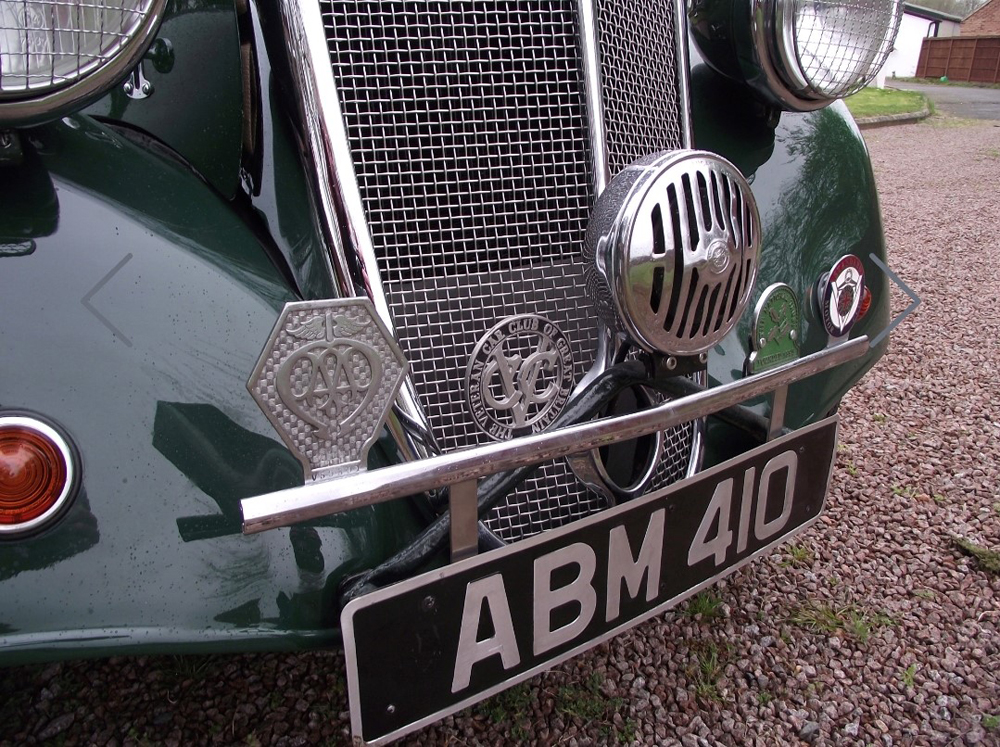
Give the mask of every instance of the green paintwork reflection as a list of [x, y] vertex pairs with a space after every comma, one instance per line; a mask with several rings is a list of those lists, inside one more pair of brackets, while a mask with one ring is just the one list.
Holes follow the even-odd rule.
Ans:
[[302, 166], [301, 155], [271, 64], [259, 23], [253, 23], [256, 36], [256, 54], [261, 84], [261, 103], [262, 133], [259, 146], [260, 168], [252, 200], [253, 207], [268, 228], [272, 238], [284, 256], [304, 299], [332, 298], [339, 295], [332, 282], [327, 249], [323, 242], [313, 209], [308, 180]]
[[[147, 99], [132, 100], [117, 86], [85, 112], [141, 128], [172, 148], [224, 197], [239, 200], [244, 197], [240, 188], [243, 113], [243, 76], [236, 16], [233, 4], [224, 0], [189, 0], [170, 2], [157, 39], [169, 40], [173, 53], [173, 64], [169, 71], [161, 71], [149, 60], [144, 65], [145, 76], [154, 84], [154, 94]], [[316, 299], [336, 297], [326, 252], [312, 209], [310, 193], [299, 150], [271, 66], [259, 23], [254, 23], [256, 71], [250, 72], [261, 80], [260, 133], [253, 162], [245, 165], [252, 209], [285, 259], [303, 299]]]
[[175, 150], [224, 197], [232, 198], [239, 188], [243, 106], [239, 40], [234, 4], [229, 0], [170, 0], [156, 39], [168, 40], [172, 50], [172, 65], [155, 64], [148, 58], [143, 64], [144, 75], [153, 85], [154, 93], [146, 99], [130, 99], [118, 84], [105, 96], [86, 109], [85, 113], [123, 122], [148, 132]]
[[[828, 341], [815, 305], [814, 284], [842, 254], [853, 253], [862, 259], [874, 301], [867, 315], [851, 332], [852, 338], [866, 334], [873, 339], [889, 322], [888, 281], [869, 258], [870, 253], [886, 257], [875, 184], [866, 147], [845, 106], [839, 102], [817, 112], [805, 114], [782, 113], [774, 130], [766, 126], [760, 106], [746, 93], [705, 66], [693, 52], [692, 98], [696, 146], [723, 154], [742, 169], [751, 182], [761, 215], [763, 236], [756, 290], [748, 307], [752, 310], [764, 289], [776, 281], [791, 285], [802, 307], [801, 356], [823, 349]], [[795, 428], [825, 416], [885, 350], [885, 341], [868, 356], [790, 387], [786, 412], [786, 425]], [[714, 383], [740, 379], [749, 350], [752, 314], [746, 313], [735, 328], [709, 355], [709, 377]], [[711, 427], [708, 440], [709, 464], [746, 446], [720, 425]], [[769, 414], [769, 399], [751, 403], [761, 414]]]
[[217, 504], [218, 512], [177, 518], [177, 528], [184, 541], [195, 541], [219, 536], [240, 534], [242, 527], [239, 500], [261, 493], [299, 486], [304, 482], [301, 464], [277, 440], [257, 434], [241, 426], [216, 407], [208, 404], [172, 402], [157, 402], [152, 435], [152, 446]]
[[59, 214], [58, 198], [51, 179], [34, 150], [28, 147], [21, 163], [0, 165], [0, 245], [12, 247], [7, 253], [0, 250], [0, 256], [30, 253], [26, 251], [14, 252], [13, 246], [30, 244], [34, 248], [33, 239], [51, 235], [57, 229]]
[[76, 496], [71, 510], [60, 524], [66, 528], [59, 532], [48, 532], [25, 541], [0, 543], [0, 582], [25, 572], [55, 565], [71, 559], [95, 546], [100, 541], [100, 532], [85, 490]]
[[[49, 414], [66, 428], [83, 453], [83, 492], [56, 526], [31, 540], [0, 544], [0, 658], [4, 663], [121, 651], [252, 649], [313, 645], [336, 637], [335, 589], [343, 576], [373, 565], [410, 540], [418, 526], [406, 502], [362, 510], [311, 525], [246, 537], [238, 533], [236, 507], [238, 498], [298, 483], [301, 473], [246, 390], [245, 383], [283, 303], [294, 298], [272, 261], [236, 213], [189, 170], [143, 150], [84, 116], [35, 129], [25, 141], [48, 173], [58, 199], [58, 219], [49, 235], [38, 236], [34, 253], [0, 259], [0, 310], [12, 323], [0, 326], [0, 404]], [[97, 316], [80, 303], [117, 266], [117, 271], [90, 299]], [[384, 461], [378, 449], [371, 450], [371, 463]], [[9, 218], [0, 202], [0, 223]]]

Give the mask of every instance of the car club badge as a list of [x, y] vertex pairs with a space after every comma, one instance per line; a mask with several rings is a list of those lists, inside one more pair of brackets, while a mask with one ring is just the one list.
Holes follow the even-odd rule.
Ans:
[[817, 293], [823, 325], [830, 336], [836, 338], [846, 335], [859, 317], [859, 311], [865, 296], [864, 268], [860, 259], [852, 254], [847, 254], [836, 261], [829, 273], [820, 279]]
[[369, 299], [354, 298], [287, 303], [282, 311], [247, 386], [251, 394], [280, 435], [314, 479], [365, 468], [368, 449], [377, 438], [406, 373], [407, 363], [399, 347], [382, 323]]
[[800, 346], [800, 310], [794, 291], [785, 283], [776, 283], [765, 289], [757, 303], [755, 308], [751, 340], [752, 351], [747, 362], [748, 373], [758, 373], [798, 359]]
[[506, 318], [490, 329], [478, 342], [468, 363], [466, 374], [467, 401], [473, 420], [480, 429], [497, 441], [543, 431], [561, 412], [573, 388], [574, 370], [572, 353], [568, 340], [555, 325], [543, 317], [531, 313]]

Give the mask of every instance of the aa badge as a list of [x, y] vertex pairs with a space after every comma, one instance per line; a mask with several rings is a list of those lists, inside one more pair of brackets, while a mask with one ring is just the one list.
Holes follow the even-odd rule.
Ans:
[[752, 351], [747, 362], [748, 373], [758, 373], [792, 361], [799, 357], [800, 341], [800, 309], [793, 289], [784, 283], [776, 283], [765, 289], [755, 307], [751, 343]]
[[302, 463], [308, 475], [315, 479], [364, 469], [368, 451], [377, 438], [406, 374], [407, 364], [401, 350], [378, 317], [370, 300], [362, 298], [286, 303], [246, 387], [284, 441]]

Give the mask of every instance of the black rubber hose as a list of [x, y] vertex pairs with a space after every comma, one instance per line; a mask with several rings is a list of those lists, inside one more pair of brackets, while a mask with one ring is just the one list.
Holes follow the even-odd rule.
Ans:
[[[711, 415], [724, 422], [748, 433], [756, 440], [762, 443], [767, 440], [769, 425], [768, 419], [741, 405], [736, 405], [715, 412]], [[704, 391], [705, 390], [686, 377], [674, 377], [669, 379], [650, 382], [650, 385], [673, 399], [677, 399]]]
[[[380, 586], [400, 580], [412, 574], [434, 554], [442, 549], [449, 538], [450, 528], [450, 513], [446, 511], [436, 519], [409, 545], [376, 567], [351, 580], [341, 599], [342, 606], [351, 600]], [[549, 431], [592, 419], [618, 394], [632, 386], [651, 383], [648, 368], [641, 361], [631, 360], [617, 365], [600, 374], [588, 388], [569, 402], [564, 410], [550, 425]], [[540, 465], [536, 464], [492, 475], [482, 480], [478, 490], [477, 510], [480, 518], [512, 490], [529, 477]]]

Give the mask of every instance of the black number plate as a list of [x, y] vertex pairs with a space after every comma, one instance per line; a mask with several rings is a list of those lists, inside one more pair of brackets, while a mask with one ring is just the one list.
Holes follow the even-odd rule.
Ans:
[[820, 515], [828, 486], [836, 442], [837, 418], [832, 417], [776, 440], [664, 490], [525, 541], [418, 576], [350, 602], [342, 615], [354, 736], [373, 742], [389, 741], [525, 679], [667, 609], [807, 526]]

